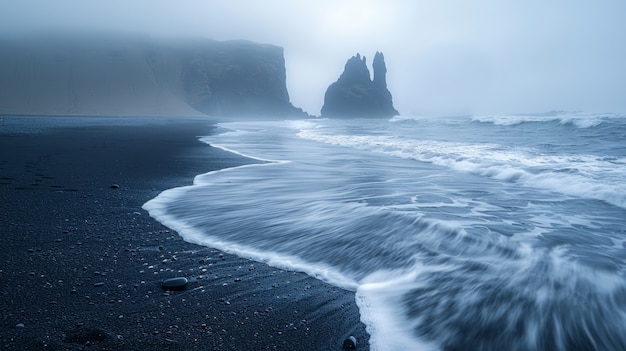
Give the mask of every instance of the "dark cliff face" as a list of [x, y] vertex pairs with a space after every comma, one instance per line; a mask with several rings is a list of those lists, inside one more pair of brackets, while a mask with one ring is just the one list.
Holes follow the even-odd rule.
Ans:
[[0, 39], [0, 44], [5, 49], [0, 57], [0, 114], [67, 115], [154, 115], [187, 116], [194, 115], [237, 116], [308, 116], [290, 103], [286, 85], [285, 65], [282, 48], [245, 41], [232, 41], [220, 42], [206, 39], [156, 40], [145, 35], [100, 33], [86, 34], [66, 33], [24, 38]]
[[399, 114], [393, 106], [391, 94], [387, 88], [386, 79], [386, 68], [383, 53], [377, 52], [373, 61], [374, 80], [371, 80], [365, 57], [361, 57], [358, 53], [347, 61], [343, 72], [337, 81], [329, 86], [325, 94], [323, 106], [321, 112], [324, 117], [391, 117]]
[[267, 115], [279, 116], [298, 115], [305, 115], [301, 110], [294, 107], [289, 101], [289, 96], [286, 86], [286, 76], [283, 49], [277, 46], [260, 44], [247, 41], [227, 41], [225, 42], [213, 42], [209, 45], [192, 48], [183, 58], [181, 77], [184, 89], [192, 106], [200, 111], [210, 115], [234, 116]]

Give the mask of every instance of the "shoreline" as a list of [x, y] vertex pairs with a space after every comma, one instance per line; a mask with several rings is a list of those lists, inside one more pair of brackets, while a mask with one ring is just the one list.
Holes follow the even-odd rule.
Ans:
[[[326, 284], [303, 273], [282, 270], [206, 247], [185, 242], [179, 235], [149, 216], [141, 206], [164, 190], [191, 184], [196, 175], [211, 171], [255, 162], [203, 143], [197, 138], [215, 130], [211, 120], [194, 118], [155, 123], [146, 124], [119, 125], [115, 123], [66, 127], [37, 134], [0, 134], [0, 200], [2, 239], [0, 279], [7, 286], [2, 290], [1, 347], [7, 350], [39, 349], [102, 350], [116, 349], [137, 350], [208, 350], [274, 349], [281, 350], [342, 350], [342, 341], [352, 335], [356, 336], [359, 350], [367, 350], [369, 337], [360, 321], [354, 293]], [[185, 275], [191, 282], [184, 291], [166, 292], [159, 287], [162, 279]], [[114, 117], [119, 123], [133, 118]]]

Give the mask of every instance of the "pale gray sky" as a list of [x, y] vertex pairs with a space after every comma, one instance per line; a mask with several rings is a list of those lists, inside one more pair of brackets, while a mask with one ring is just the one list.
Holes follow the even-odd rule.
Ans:
[[331, 0], [300, 1], [294, 0], [180, 0], [176, 1], [154, 0], [3, 0], [0, 4], [0, 31], [7, 36], [31, 30], [62, 27], [78, 30], [95, 27], [146, 32], [159, 36], [202, 36], [219, 40], [244, 39], [284, 46], [289, 92], [293, 103], [313, 114], [319, 114], [327, 86], [336, 80], [348, 58], [358, 52], [371, 59], [377, 49], [384, 52], [388, 69], [388, 83], [396, 108], [403, 114], [500, 114], [547, 111], [557, 109], [626, 113], [626, 0]]

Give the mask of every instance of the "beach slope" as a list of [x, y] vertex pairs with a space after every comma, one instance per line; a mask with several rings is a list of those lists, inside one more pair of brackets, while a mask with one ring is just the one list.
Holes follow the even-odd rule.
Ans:
[[[178, 235], [148, 216], [141, 206], [164, 189], [191, 184], [194, 176], [209, 171], [254, 162], [199, 142], [198, 137], [212, 132], [214, 127], [205, 119], [125, 118], [96, 119], [82, 118], [64, 119], [64, 128], [54, 128], [54, 119], [34, 119], [29, 122], [28, 117], [3, 117], [0, 138], [0, 280], [3, 284], [0, 294], [0, 348], [4, 350], [297, 350], [340, 350], [343, 340], [353, 334], [358, 339], [360, 351], [368, 349], [365, 327], [360, 321], [353, 293], [325, 284], [302, 273], [289, 272], [208, 248], [184, 242]], [[191, 283], [184, 290], [168, 292], [161, 289], [161, 280], [179, 276], [187, 277]]]

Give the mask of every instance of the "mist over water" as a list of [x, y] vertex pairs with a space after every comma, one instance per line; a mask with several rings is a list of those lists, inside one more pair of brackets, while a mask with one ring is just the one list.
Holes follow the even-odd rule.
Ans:
[[[338, 78], [347, 59], [358, 52], [371, 59], [376, 51], [384, 52], [388, 70], [387, 81], [397, 110], [405, 114], [430, 114], [505, 113], [556, 109], [608, 111], [626, 113], [626, 101], [622, 88], [625, 80], [626, 42], [626, 3], [621, 0], [604, 0], [600, 2], [559, 0], [530, 2], [522, 0], [479, 0], [468, 2], [449, 0], [428, 1], [332, 0], [303, 1], [273, 0], [271, 4], [252, 0], [211, 1], [187, 0], [184, 5], [164, 0], [103, 1], [47, 0], [4, 1], [0, 9], [0, 39], [61, 32], [85, 35], [90, 32], [145, 33], [156, 38], [177, 38], [198, 37], [225, 40], [242, 39], [284, 47], [288, 87], [292, 104], [314, 115], [319, 114], [327, 87]], [[126, 96], [145, 99], [145, 94], [128, 89]], [[8, 70], [6, 80], [18, 70]], [[35, 75], [32, 68], [23, 68]], [[12, 94], [9, 89], [2, 94]]]
[[532, 115], [437, 118], [396, 117], [390, 120], [313, 120], [221, 123], [221, 133], [203, 138], [206, 143], [258, 159], [260, 163], [198, 175], [192, 186], [168, 190], [144, 205], [151, 215], [180, 233], [186, 240], [222, 249], [288, 269], [298, 270], [354, 292], [374, 350], [409, 350], [432, 349], [459, 350], [609, 350], [626, 349], [626, 286], [625, 282], [626, 248], [626, 119], [621, 116], [556, 112]]

